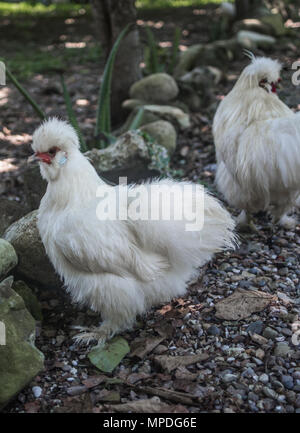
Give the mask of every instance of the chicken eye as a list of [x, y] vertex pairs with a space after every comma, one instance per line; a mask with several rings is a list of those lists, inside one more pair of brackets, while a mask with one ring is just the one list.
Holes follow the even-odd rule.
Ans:
[[51, 148], [48, 152], [50, 156], [54, 157], [56, 154], [58, 150], [56, 147], [52, 147], [54, 148]]

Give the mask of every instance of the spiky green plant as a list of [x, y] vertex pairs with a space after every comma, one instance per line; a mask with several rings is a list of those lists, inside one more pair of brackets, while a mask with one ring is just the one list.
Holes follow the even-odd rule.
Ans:
[[[99, 95], [96, 118], [95, 137], [95, 141], [93, 145], [98, 148], [103, 148], [114, 142], [117, 138], [111, 134], [111, 110], [110, 105], [111, 87], [114, 63], [117, 52], [122, 41], [131, 26], [130, 24], [125, 27], [116, 40], [106, 63], [103, 75], [102, 84], [100, 88]], [[79, 138], [82, 152], [89, 150], [89, 147], [86, 143], [80, 130], [72, 104], [70, 95], [66, 86], [63, 75], [61, 75], [61, 81], [64, 99], [69, 121], [76, 130]], [[8, 76], [19, 91], [31, 105], [38, 115], [43, 121], [46, 117], [45, 114], [37, 103], [29, 94], [10, 71], [6, 70]], [[130, 126], [130, 130], [137, 129], [141, 123], [143, 117], [144, 109], [139, 109]]]
[[157, 73], [165, 71], [172, 75], [177, 61], [179, 44], [180, 42], [181, 30], [176, 26], [170, 54], [164, 50], [159, 47], [154, 37], [152, 30], [148, 27], [146, 27], [146, 32], [147, 36], [148, 44], [146, 48], [146, 71], [151, 74]]
[[170, 63], [168, 69], [168, 73], [172, 75], [173, 75], [174, 69], [176, 65], [178, 56], [179, 44], [180, 43], [181, 31], [177, 26], [175, 29], [175, 31], [172, 46], [171, 58]]
[[[119, 47], [123, 39], [131, 26], [130, 24], [125, 27], [116, 40], [109, 55], [108, 59], [106, 63], [103, 75], [101, 87], [100, 87], [96, 118], [95, 137], [97, 137], [100, 132], [110, 136], [111, 132], [111, 106], [110, 102], [111, 94], [111, 85], [113, 72], [113, 68], [115, 60], [116, 55]], [[101, 140], [100, 147], [103, 147], [103, 143]]]
[[131, 123], [129, 127], [129, 130], [135, 130], [139, 128], [141, 124], [143, 118], [144, 112], [144, 108], [142, 107], [140, 107], [137, 112]]
[[152, 31], [149, 27], [146, 27], [146, 31], [148, 43], [149, 57], [148, 66], [147, 64], [147, 69], [151, 74], [155, 73], [160, 72], [161, 68], [160, 68], [158, 52], [158, 47], [154, 37], [154, 35]]
[[12, 82], [14, 85], [29, 103], [37, 114], [42, 120], [44, 120], [46, 116], [41, 108], [38, 104], [29, 94], [26, 90], [19, 82], [14, 75], [10, 72], [8, 68], [6, 68], [6, 73], [8, 77]]

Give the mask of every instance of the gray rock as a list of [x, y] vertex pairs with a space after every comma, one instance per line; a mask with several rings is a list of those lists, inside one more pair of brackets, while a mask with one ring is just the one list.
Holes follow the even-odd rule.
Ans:
[[282, 375], [281, 380], [281, 381], [285, 388], [290, 389], [288, 390], [292, 390], [294, 388], [294, 384], [292, 376], [288, 375]]
[[7, 240], [0, 238], [0, 280], [7, 275], [9, 271], [13, 269], [17, 264], [18, 262], [18, 258], [15, 250], [13, 246]]
[[207, 334], [212, 336], [216, 336], [220, 335], [221, 331], [220, 330], [216, 325], [214, 325], [210, 326], [207, 330]]
[[33, 395], [34, 393], [35, 398], [39, 398], [41, 396], [42, 392], [42, 388], [38, 386], [34, 386], [32, 389]]
[[61, 288], [62, 284], [47, 256], [37, 228], [37, 211], [33, 211], [11, 225], [6, 231], [3, 237], [12, 244], [19, 258], [19, 262], [16, 269], [19, 275], [21, 276], [38, 282], [44, 286], [56, 288]]
[[247, 332], [250, 333], [254, 333], [260, 335], [262, 333], [263, 327], [263, 322], [261, 321], [258, 321], [250, 323], [248, 327], [247, 328]]
[[263, 391], [267, 398], [268, 397], [273, 399], [277, 399], [278, 394], [272, 389], [266, 386], [264, 386], [263, 389]]
[[234, 381], [237, 380], [238, 376], [235, 374], [227, 373], [222, 376], [222, 379], [225, 383], [229, 383]]
[[143, 101], [147, 103], [163, 104], [169, 102], [177, 97], [179, 90], [176, 82], [173, 77], [165, 73], [156, 73], [143, 78], [137, 82], [132, 85], [130, 89], [130, 98]]
[[275, 36], [284, 36], [287, 32], [288, 34], [288, 29], [285, 27], [283, 19], [281, 14], [279, 13], [274, 14], [272, 13], [273, 14], [268, 14], [262, 17], [261, 18], [261, 22], [269, 28], [271, 33]]
[[261, 374], [259, 377], [259, 381], [265, 384], [269, 382], [269, 376], [265, 373]]
[[268, 327], [266, 327], [263, 333], [263, 336], [268, 339], [274, 339], [278, 336], [278, 332], [272, 328]]
[[169, 155], [171, 156], [174, 152], [176, 148], [177, 135], [174, 126], [169, 122], [162, 120], [158, 120], [160, 121], [153, 122], [143, 126], [140, 128], [142, 131], [147, 133], [156, 140], [157, 143], [167, 149]]
[[0, 320], [5, 326], [5, 341], [0, 343], [0, 409], [3, 407], [35, 377], [43, 369], [44, 355], [34, 346], [35, 334], [35, 321], [26, 308], [23, 300], [12, 288], [13, 278], [9, 277], [0, 284]]
[[128, 131], [119, 137], [116, 142], [103, 149], [93, 149], [85, 154], [88, 157], [98, 173], [104, 173], [104, 178], [107, 174], [105, 173], [113, 170], [116, 171], [116, 168], [123, 169], [127, 167], [133, 167], [141, 163], [147, 168], [156, 170], [156, 176], [160, 173], [167, 171], [169, 167], [169, 162], [168, 153], [166, 148], [157, 143], [152, 143], [143, 136], [142, 132], [134, 131]]
[[290, 348], [288, 344], [289, 343], [283, 342], [278, 342], [276, 346], [274, 352], [275, 355], [281, 357], [285, 357], [293, 352]]
[[2, 236], [5, 231], [12, 223], [20, 218], [28, 212], [28, 210], [18, 203], [14, 201], [6, 199], [7, 198], [1, 198], [0, 201], [0, 207], [1, 211], [0, 218], [0, 236]]
[[244, 48], [249, 49], [253, 49], [258, 47], [265, 48], [273, 45], [276, 43], [276, 39], [270, 36], [265, 35], [250, 31], [241, 30], [236, 34], [237, 42]]

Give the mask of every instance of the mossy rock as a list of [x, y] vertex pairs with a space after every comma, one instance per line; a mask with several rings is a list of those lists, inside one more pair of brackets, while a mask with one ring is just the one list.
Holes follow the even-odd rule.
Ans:
[[35, 320], [39, 321], [43, 321], [43, 317], [41, 307], [39, 302], [36, 296], [30, 287], [27, 286], [25, 282], [24, 282], [20, 280], [15, 282], [14, 281], [13, 286], [12, 286], [16, 293], [18, 293], [23, 299], [26, 307]]
[[26, 308], [23, 299], [12, 289], [13, 277], [9, 277], [0, 284], [0, 323], [1, 327], [0, 332], [0, 410], [19, 392], [42, 370], [44, 361], [44, 355], [34, 346], [35, 336], [35, 321]]
[[61, 288], [62, 284], [60, 280], [48, 258], [37, 227], [37, 211], [33, 211], [11, 225], [4, 234], [4, 238], [12, 244], [16, 251], [19, 259], [18, 265], [16, 269], [19, 275], [25, 279], [29, 279], [38, 282], [42, 285], [51, 288]]
[[16, 252], [14, 248], [7, 240], [0, 238], [0, 280], [7, 275], [9, 271], [13, 269], [17, 264], [18, 262], [18, 258]]

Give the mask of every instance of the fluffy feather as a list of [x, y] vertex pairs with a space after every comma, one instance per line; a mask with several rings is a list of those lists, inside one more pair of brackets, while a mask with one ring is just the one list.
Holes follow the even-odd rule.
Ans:
[[[90, 163], [79, 150], [77, 136], [69, 124], [53, 119], [43, 124], [34, 134], [32, 146], [37, 155], [54, 147], [59, 148], [50, 165], [40, 162], [42, 174], [48, 181], [47, 191], [41, 202], [38, 214], [38, 228], [47, 253], [56, 270], [64, 282], [74, 301], [88, 306], [101, 314], [104, 322], [100, 328], [80, 335], [79, 339], [88, 341], [94, 338], [102, 341], [120, 331], [131, 327], [137, 315], [145, 313], [151, 306], [169, 301], [174, 297], [184, 295], [188, 281], [197, 275], [199, 267], [209, 260], [215, 252], [232, 246], [234, 241], [234, 223], [229, 214], [215, 198], [205, 192], [204, 228], [200, 231], [185, 231], [185, 224], [190, 221], [140, 220], [99, 220], [96, 215], [96, 207], [99, 201], [96, 197], [97, 186], [104, 184]], [[169, 179], [144, 184], [146, 190], [155, 183], [170, 188], [177, 184], [183, 186], [184, 182], [178, 183]], [[62, 166], [58, 165], [62, 153], [67, 155], [67, 162]], [[139, 187], [132, 185], [127, 187], [123, 185], [109, 188], [134, 189]], [[202, 198], [194, 193], [193, 198], [194, 203]], [[143, 206], [143, 195], [140, 200]]]
[[213, 121], [213, 132], [216, 149], [217, 163], [216, 183], [219, 190], [231, 205], [241, 209], [248, 214], [262, 210], [270, 210], [275, 222], [279, 222], [290, 227], [295, 222], [285, 216], [295, 204], [300, 191], [300, 113], [296, 114], [285, 105], [278, 97], [276, 93], [276, 86], [280, 77], [281, 66], [277, 61], [263, 57], [259, 58], [254, 57], [249, 65], [244, 69], [237, 82], [229, 94], [223, 99], [218, 108]]

